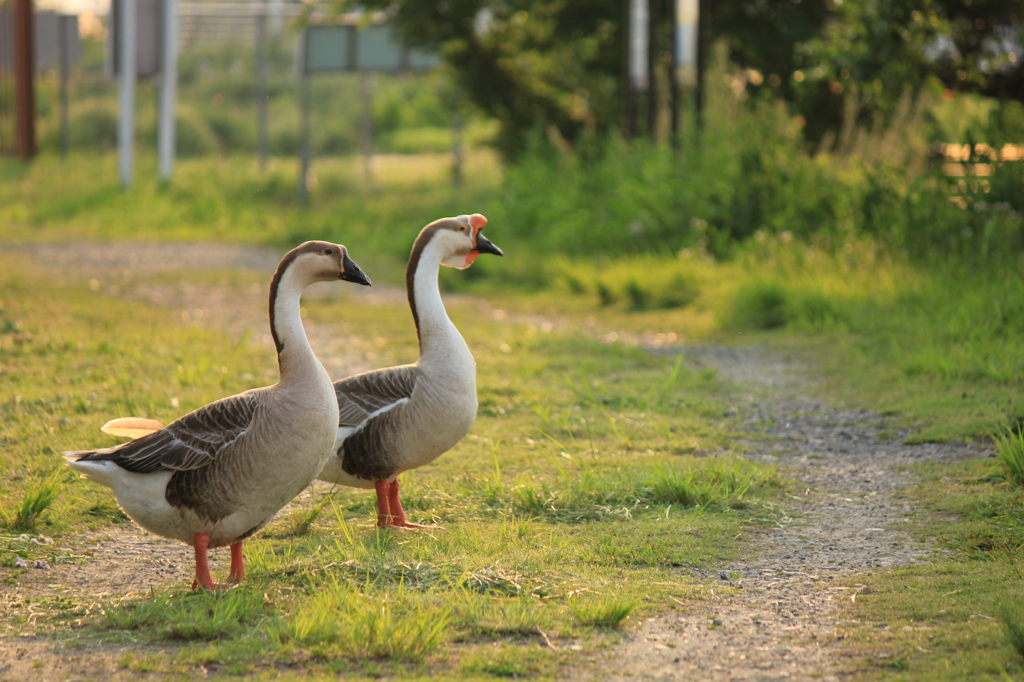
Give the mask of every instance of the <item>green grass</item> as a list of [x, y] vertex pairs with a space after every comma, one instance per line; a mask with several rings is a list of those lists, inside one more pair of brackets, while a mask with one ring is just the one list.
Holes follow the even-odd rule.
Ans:
[[1024, 614], [1019, 605], [1004, 605], [1000, 611], [1000, 617], [1006, 629], [1007, 638], [1012, 647], [1021, 658], [1024, 658]]
[[[403, 500], [411, 518], [443, 527], [412, 534], [375, 529], [373, 491], [320, 488], [246, 544], [247, 580], [237, 588], [216, 594], [191, 593], [188, 560], [167, 588], [95, 607], [90, 596], [68, 594], [66, 603], [32, 603], [33, 620], [11, 613], [4, 627], [31, 633], [81, 619], [84, 628], [66, 631], [74, 640], [107, 647], [128, 641], [147, 647], [120, 662], [128, 670], [171, 673], [202, 664], [249, 675], [292, 664], [325, 674], [415, 674], [425, 666], [449, 676], [524, 674], [553, 676], [567, 660], [561, 642], [596, 646], [635, 615], [657, 612], [673, 599], [699, 599], [703, 591], [680, 567], [711, 569], [742, 554], [744, 533], [771, 518], [784, 481], [774, 469], [722, 454], [729, 442], [719, 421], [727, 395], [714, 375], [677, 360], [591, 339], [581, 328], [541, 330], [529, 323], [513, 323], [457, 299], [448, 308], [478, 358], [480, 410], [473, 433], [433, 466], [403, 476]], [[26, 509], [18, 522], [12, 510], [0, 546], [6, 588], [19, 592], [31, 577], [14, 568], [17, 560], [75, 561], [76, 535], [124, 522], [106, 489], [66, 473], [59, 452], [114, 443], [97, 429], [106, 419], [134, 414], [167, 421], [207, 401], [273, 380], [276, 370], [269, 345], [208, 330], [174, 310], [109, 296], [72, 271], [44, 273], [5, 258], [0, 283], [4, 323], [0, 411], [0, 500], [6, 510]], [[411, 318], [404, 302], [359, 305], [350, 299], [309, 299], [303, 303], [310, 322], [373, 330], [367, 337], [352, 335], [349, 349], [382, 364], [411, 361], [417, 350]], [[263, 297], [249, 296], [253, 275], [188, 274], [192, 284], [234, 288], [239, 303], [264, 311]], [[122, 295], [173, 281], [172, 275], [155, 273], [124, 284]], [[35, 536], [20, 534], [30, 518]]]
[[1016, 429], [1008, 426], [1002, 431], [996, 434], [993, 438], [1001, 461], [1006, 470], [1008, 479], [1018, 486], [1024, 486], [1024, 426], [1018, 424]]
[[66, 478], [66, 472], [56, 467], [52, 472], [42, 477], [36, 482], [28, 487], [21, 502], [16, 508], [14, 518], [5, 520], [14, 531], [34, 531], [38, 523], [60, 493]]
[[[982, 442], [995, 433], [1020, 436], [1024, 281], [1001, 265], [984, 272], [946, 263], [925, 267], [853, 235], [841, 248], [767, 235], [738, 247], [735, 260], [718, 263], [697, 247], [672, 254], [577, 260], [539, 249], [493, 220], [488, 232], [509, 254], [442, 277], [443, 287], [485, 293], [489, 308], [453, 296], [448, 310], [478, 358], [480, 410], [473, 433], [433, 466], [403, 476], [403, 500], [412, 519], [445, 529], [413, 534], [376, 531], [372, 492], [321, 488], [247, 544], [249, 574], [244, 585], [221, 595], [192, 595], [186, 573], [165, 589], [91, 611], [92, 600], [73, 595], [11, 612], [4, 627], [34, 633], [81, 619], [85, 627], [67, 630], [74, 642], [146, 644], [123, 668], [170, 673], [208, 664], [236, 674], [258, 675], [290, 665], [319, 674], [491, 677], [557, 677], [570, 641], [590, 650], [610, 641], [633, 620], [703, 593], [679, 568], [716, 569], [744, 552], [743, 537], [771, 518], [785, 482], [776, 470], [726, 454], [735, 447], [726, 413], [734, 397], [714, 373], [613, 340], [668, 347], [690, 342], [765, 343], [808, 359], [824, 380], [816, 389], [829, 398], [884, 413], [889, 434], [913, 442], [960, 439]], [[59, 451], [112, 444], [97, 427], [111, 417], [137, 415], [167, 421], [209, 401], [275, 379], [271, 347], [204, 329], [175, 310], [105, 296], [69, 270], [33, 271], [10, 257], [0, 259], [0, 552], [6, 588], [19, 589], [25, 577], [17, 561], [77, 562], [74, 535], [125, 522], [106, 489], [67, 475]], [[312, 237], [339, 239], [386, 273], [378, 281], [398, 283], [412, 233], [433, 217], [476, 210], [495, 197], [498, 169], [488, 162], [460, 197], [444, 184], [442, 160], [419, 160], [382, 179], [383, 194], [363, 187], [348, 161], [323, 162], [310, 211], [294, 208], [294, 166], [282, 160], [261, 177], [247, 158], [183, 162], [173, 187], [159, 187], [143, 159], [138, 191], [121, 194], [111, 157], [78, 158], [63, 163], [48, 157], [31, 166], [0, 161], [0, 223], [10, 240], [205, 239], [284, 246]], [[848, 607], [850, 646], [864, 650], [863, 667], [880, 677], [928, 680], [1021, 675], [1015, 632], [1021, 595], [1022, 501], [1011, 471], [994, 460], [923, 466], [912, 499], [925, 510], [914, 522], [919, 538], [937, 540], [947, 552], [932, 562], [857, 578], [867, 586]], [[416, 341], [406, 304], [316, 299], [304, 303], [308, 320], [347, 328], [346, 347], [375, 366], [415, 359]], [[239, 292], [238, 303], [264, 310], [263, 296], [240, 295], [266, 282], [248, 273], [165, 273], [140, 277], [119, 289], [125, 297], [143, 285], [172, 285], [180, 279]]]
[[467, 153], [465, 186], [457, 190], [450, 182], [450, 155], [377, 156], [378, 180], [373, 187], [365, 185], [357, 157], [321, 159], [314, 164], [310, 209], [300, 210], [297, 189], [297, 160], [288, 157], [272, 158], [262, 174], [252, 156], [178, 160], [173, 182], [165, 186], [157, 179], [155, 157], [141, 153], [132, 192], [120, 189], [115, 155], [41, 156], [28, 167], [10, 159], [0, 159], [0, 224], [4, 241], [124, 240], [188, 241], [266, 244], [289, 248], [310, 238], [342, 241], [356, 253], [370, 248], [379, 256], [404, 260], [409, 254], [409, 234], [436, 217], [483, 211], [485, 200], [501, 177], [493, 154], [478, 149]]
[[636, 604], [634, 601], [625, 601], [616, 597], [608, 597], [603, 600], [586, 602], [570, 602], [569, 606], [574, 616], [581, 624], [601, 628], [614, 628], [619, 627], [632, 611]]
[[993, 460], [975, 460], [953, 464], [934, 463], [916, 467], [924, 482], [908, 493], [922, 507], [908, 527], [922, 539], [938, 542], [946, 551], [927, 562], [861, 577], [855, 604], [847, 604], [843, 610], [856, 624], [846, 628], [854, 644], [869, 653], [874, 677], [891, 679], [893, 663], [899, 661], [900, 680], [1007, 679], [1024, 677], [1024, 662], [1020, 657], [1020, 615], [1018, 605], [1024, 602], [1024, 495], [999, 473]]

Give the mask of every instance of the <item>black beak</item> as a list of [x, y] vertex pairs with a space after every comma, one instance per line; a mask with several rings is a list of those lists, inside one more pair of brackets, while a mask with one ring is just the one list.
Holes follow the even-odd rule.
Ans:
[[474, 250], [482, 254], [493, 254], [499, 256], [503, 256], [503, 251], [485, 237], [482, 233], [478, 233], [476, 237], [476, 247]]
[[346, 252], [343, 259], [343, 267], [344, 271], [339, 275], [339, 278], [346, 281], [357, 283], [363, 285], [370, 286], [371, 282], [355, 262], [350, 258]]

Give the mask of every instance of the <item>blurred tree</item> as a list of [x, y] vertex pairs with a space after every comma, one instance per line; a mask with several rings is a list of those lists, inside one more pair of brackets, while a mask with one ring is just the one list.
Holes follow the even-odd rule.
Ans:
[[836, 96], [855, 96], [860, 122], [885, 123], [897, 108], [897, 103], [906, 92], [912, 94], [936, 77], [949, 90], [975, 92], [988, 96], [1024, 102], [1024, 2], [1018, 0], [838, 0], [836, 7], [819, 36], [799, 47], [805, 71], [802, 87], [797, 87], [798, 96], [827, 91]]
[[746, 71], [744, 75], [749, 89], [758, 93], [764, 91], [796, 103], [807, 120], [806, 134], [816, 141], [841, 116], [842, 102], [819, 91], [807, 90], [794, 80], [793, 75], [802, 68], [806, 58], [801, 52], [804, 45], [818, 37], [834, 13], [832, 0], [721, 0], [713, 3], [710, 20], [712, 40], [726, 40], [731, 61]]
[[[711, 39], [727, 41], [731, 60], [742, 68], [748, 91], [757, 96], [783, 97], [805, 120], [804, 137], [813, 145], [841, 128], [844, 117], [856, 116], [856, 123], [887, 123], [907, 91], [912, 94], [936, 76], [949, 88], [1024, 101], [1024, 0], [718, 0], [709, 3]], [[570, 143], [617, 126], [621, 123], [624, 65], [623, 29], [627, 0], [361, 0], [322, 0], [331, 11], [348, 11], [356, 7], [388, 11], [408, 45], [440, 49], [458, 84], [477, 107], [501, 123], [498, 146], [508, 158], [524, 151], [531, 132], [541, 127], [555, 143]], [[652, 14], [666, 17], [674, 0], [652, 0]], [[668, 22], [661, 47], [668, 49]]]
[[842, 125], [843, 114], [857, 116], [857, 123], [887, 123], [896, 112], [905, 93], [913, 94], [935, 77], [951, 90], [970, 91], [1003, 99], [1024, 100], [1024, 0], [743, 0], [715, 2], [712, 18], [712, 35], [728, 40], [731, 60], [747, 70], [748, 89], [755, 93], [766, 90], [793, 103], [806, 122], [805, 137], [813, 144]]
[[[407, 45], [438, 48], [453, 72], [456, 81], [478, 107], [501, 123], [497, 146], [506, 156], [514, 157], [525, 149], [530, 132], [542, 126], [555, 141], [572, 143], [584, 135], [600, 131], [619, 123], [619, 77], [622, 66], [621, 25], [622, 6], [620, 0], [442, 0], [433, 3], [414, 0], [368, 0], [358, 3], [363, 8], [387, 10], [394, 18]], [[327, 0], [333, 11], [344, 11], [353, 5], [343, 0]]]

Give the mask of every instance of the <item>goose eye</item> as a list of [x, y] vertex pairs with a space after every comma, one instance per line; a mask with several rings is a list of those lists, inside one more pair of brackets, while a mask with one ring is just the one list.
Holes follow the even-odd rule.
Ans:
[[324, 251], [325, 255], [329, 255], [333, 254], [333, 250], [329, 248]]
[[459, 227], [460, 232], [461, 231], [464, 232], [466, 231], [466, 227], [463, 225]]

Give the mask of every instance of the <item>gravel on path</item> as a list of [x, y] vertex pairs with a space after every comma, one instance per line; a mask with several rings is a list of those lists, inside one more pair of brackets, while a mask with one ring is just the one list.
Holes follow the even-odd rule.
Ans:
[[698, 364], [712, 368], [736, 387], [734, 417], [743, 431], [759, 435], [746, 442], [746, 458], [775, 463], [796, 485], [783, 523], [755, 539], [753, 557], [701, 577], [711, 598], [646, 621], [588, 672], [594, 679], [743, 681], [786, 680], [840, 680], [866, 658], [843, 642], [844, 609], [858, 594], [857, 574], [926, 560], [931, 548], [916, 544], [907, 533], [893, 528], [911, 512], [907, 504], [894, 494], [913, 481], [901, 467], [926, 460], [952, 461], [987, 456], [986, 452], [961, 443], [911, 445], [881, 438], [882, 418], [870, 412], [837, 409], [805, 395], [813, 383], [798, 363], [763, 347], [652, 348], [659, 354], [684, 354]]

